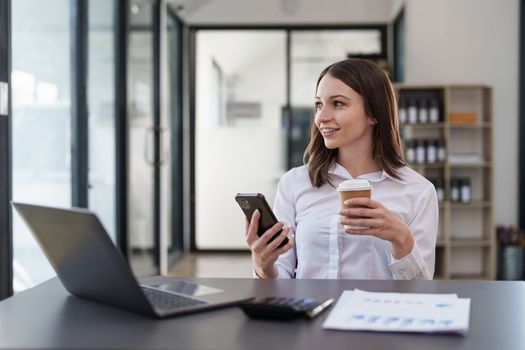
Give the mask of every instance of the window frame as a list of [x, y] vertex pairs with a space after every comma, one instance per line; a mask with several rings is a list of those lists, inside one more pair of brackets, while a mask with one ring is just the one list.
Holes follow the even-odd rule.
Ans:
[[11, 0], [0, 0], [0, 82], [7, 83], [7, 115], [0, 115], [0, 162], [3, 166], [0, 167], [0, 300], [7, 298], [13, 294], [13, 248], [12, 225], [12, 209], [11, 205], [12, 195], [12, 163], [11, 152], [12, 148], [11, 137], [11, 94], [10, 83], [11, 61], [11, 48], [10, 44], [11, 32]]

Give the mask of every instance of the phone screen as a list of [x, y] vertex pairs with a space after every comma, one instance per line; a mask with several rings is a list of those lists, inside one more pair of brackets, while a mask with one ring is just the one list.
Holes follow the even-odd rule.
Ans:
[[[266, 231], [272, 227], [278, 222], [274, 214], [263, 195], [259, 193], [238, 193], [235, 198], [248, 220], [250, 222], [254, 211], [258, 209], [261, 215], [259, 221], [258, 236], [262, 236]], [[288, 243], [288, 238], [287, 238], [278, 246], [281, 247]], [[269, 242], [273, 241], [282, 231], [280, 231], [271, 238]]]

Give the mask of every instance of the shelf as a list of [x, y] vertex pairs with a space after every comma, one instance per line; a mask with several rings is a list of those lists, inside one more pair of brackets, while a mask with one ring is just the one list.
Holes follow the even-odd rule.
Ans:
[[488, 201], [475, 200], [469, 203], [465, 203], [449, 202], [451, 208], [490, 208], [493, 204], [489, 201]]
[[415, 90], [442, 90], [444, 87], [444, 85], [432, 84], [416, 84], [398, 83], [394, 84], [394, 85], [396, 89]]
[[437, 123], [419, 123], [409, 124], [411, 123], [402, 124], [401, 127], [407, 127], [414, 128], [425, 129], [444, 128], [446, 123], [440, 122]]
[[411, 163], [407, 165], [411, 168], [442, 168], [446, 166], [446, 163], [420, 163], [422, 164], [415, 163]]
[[479, 163], [446, 163], [449, 167], [454, 168], [473, 168], [486, 167], [490, 167], [492, 166], [492, 162], [481, 162]]
[[446, 85], [447, 88], [452, 89], [490, 89], [489, 85], [479, 84], [463, 83], [465, 84], [456, 84]]
[[[436, 123], [405, 123], [400, 126], [404, 142], [416, 140], [441, 140], [446, 147], [445, 161], [437, 163], [415, 163], [413, 157], [407, 165], [428, 179], [440, 179], [445, 197], [439, 204], [439, 235], [436, 245], [436, 279], [470, 279], [479, 280], [496, 278], [496, 238], [493, 218], [494, 206], [492, 193], [493, 189], [493, 143], [494, 117], [492, 107], [492, 91], [489, 86], [477, 84], [395, 84], [404, 106], [416, 106], [419, 118], [419, 107], [427, 105], [438, 106], [440, 121]], [[452, 190], [452, 182], [453, 178], [469, 178], [472, 202], [451, 202]], [[468, 118], [458, 119], [450, 118], [452, 113], [474, 113], [477, 118], [471, 118], [469, 123], [454, 123]]]
[[481, 84], [474, 84], [470, 83], [458, 84], [429, 84], [407, 83], [395, 83], [394, 86], [396, 89], [413, 90], [433, 90], [456, 89], [490, 89], [489, 85]]
[[403, 128], [406, 127], [410, 128], [427, 129], [442, 128], [449, 127], [455, 129], [473, 129], [492, 128], [492, 124], [488, 122], [476, 123], [456, 123], [444, 122], [432, 123], [406, 123], [399, 126]]
[[471, 280], [492, 280], [492, 278], [484, 274], [459, 274], [453, 273], [450, 278], [452, 279]]
[[442, 168], [446, 167], [455, 168], [471, 168], [490, 167], [492, 166], [492, 162], [483, 162], [479, 163], [420, 163], [422, 164], [414, 163], [408, 163], [407, 165], [411, 168]]
[[447, 124], [451, 127], [449, 128], [468, 129], [472, 129], [491, 128], [492, 126], [492, 124], [488, 122], [482, 122], [484, 123], [468, 124], [453, 123], [449, 123]]
[[463, 239], [456, 239], [452, 238], [450, 242], [451, 247], [456, 248], [484, 247], [490, 247], [492, 244], [491, 240], [474, 238], [470, 239], [465, 238]]

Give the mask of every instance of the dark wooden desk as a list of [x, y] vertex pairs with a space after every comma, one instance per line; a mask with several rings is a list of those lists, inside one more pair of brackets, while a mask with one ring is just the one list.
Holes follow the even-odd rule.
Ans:
[[457, 281], [363, 281], [341, 280], [282, 280], [220, 279], [195, 279], [201, 283], [219, 287], [242, 288], [258, 296], [270, 295], [325, 298], [339, 296], [343, 290], [358, 288], [370, 291], [424, 292], [435, 293], [456, 293], [461, 297], [471, 297], [470, 331], [464, 336], [448, 335], [354, 332], [324, 330], [320, 327], [328, 312], [311, 321], [276, 322], [247, 319], [239, 308], [229, 308], [164, 320], [155, 320], [73, 297], [64, 288], [57, 278], [8, 299], [0, 303], [0, 349], [7, 349], [235, 349], [261, 349], [268, 350], [287, 349], [352, 349], [421, 350], [444, 349], [500, 350], [525, 349], [525, 282]]

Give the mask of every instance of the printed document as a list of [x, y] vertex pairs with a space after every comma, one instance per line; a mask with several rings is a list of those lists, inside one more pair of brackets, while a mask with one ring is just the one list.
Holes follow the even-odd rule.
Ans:
[[434, 294], [369, 292], [358, 290], [344, 291], [322, 326], [326, 329], [349, 330], [382, 331], [391, 332], [433, 332], [456, 333], [462, 334], [466, 333], [469, 327], [470, 298], [458, 298], [456, 294]]

